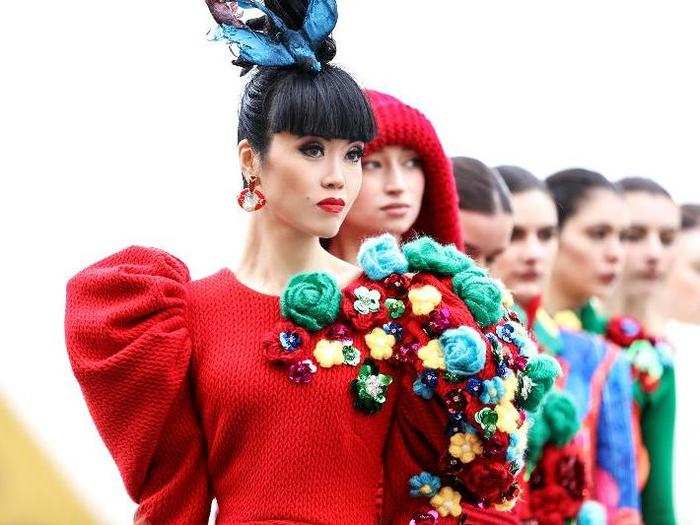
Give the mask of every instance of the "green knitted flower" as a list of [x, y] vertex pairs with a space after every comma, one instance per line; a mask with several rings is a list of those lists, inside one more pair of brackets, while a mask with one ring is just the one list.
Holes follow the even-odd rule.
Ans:
[[541, 414], [549, 427], [550, 441], [560, 447], [565, 445], [571, 441], [580, 428], [580, 424], [577, 413], [576, 407], [570, 394], [557, 389], [554, 389], [546, 396], [542, 407]]
[[[562, 373], [560, 365], [555, 359], [550, 356], [541, 354], [530, 358], [523, 375], [520, 378], [521, 386], [518, 396], [523, 408], [531, 412], [537, 410], [544, 397], [552, 388], [557, 377]], [[522, 387], [527, 384], [527, 388]]]
[[422, 271], [427, 271], [441, 274], [454, 275], [462, 271], [475, 266], [474, 262], [467, 256], [458, 250], [452, 245], [444, 246], [438, 243], [429, 237], [421, 237], [404, 245], [402, 249], [409, 263], [409, 271], [415, 272]]
[[486, 275], [485, 271], [475, 265], [453, 276], [452, 282], [455, 293], [466, 303], [475, 319], [483, 326], [495, 324], [503, 316], [502, 293], [500, 286]]
[[334, 279], [328, 274], [321, 272], [299, 273], [291, 278], [281, 298], [281, 312], [284, 317], [309, 330], [317, 331], [332, 323], [338, 315], [341, 301], [341, 293]]

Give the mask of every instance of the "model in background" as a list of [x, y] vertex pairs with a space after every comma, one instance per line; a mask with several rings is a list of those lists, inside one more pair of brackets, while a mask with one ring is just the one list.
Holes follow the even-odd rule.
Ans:
[[663, 338], [663, 321], [659, 311], [659, 295], [671, 269], [674, 253], [673, 247], [680, 225], [680, 211], [668, 192], [657, 183], [649, 179], [635, 177], [623, 179], [617, 183], [624, 197], [630, 218], [630, 225], [626, 233], [626, 259], [621, 284], [613, 298], [608, 303], [608, 310], [615, 315], [608, 323], [608, 335], [619, 344], [627, 348], [635, 380], [634, 396], [638, 478], [644, 522], [649, 525], [675, 524], [673, 501], [673, 453], [675, 418], [675, 372], [671, 358], [670, 346]]
[[697, 517], [696, 490], [700, 483], [700, 449], [697, 445], [697, 371], [700, 367], [700, 352], [697, 345], [700, 340], [700, 204], [686, 204], [681, 207], [681, 228], [674, 247], [675, 255], [667, 281], [660, 295], [659, 310], [665, 320], [663, 332], [674, 349], [674, 368], [676, 384], [676, 428], [674, 446], [674, 494], [675, 508], [678, 524], [692, 524]]
[[360, 193], [336, 237], [326, 243], [331, 253], [354, 264], [361, 242], [368, 237], [389, 232], [398, 239], [410, 239], [418, 235], [427, 235], [442, 243], [461, 246], [461, 237], [457, 217], [457, 198], [449, 160], [430, 121], [418, 110], [387, 94], [369, 90], [367, 94], [377, 123], [377, 135], [366, 147], [363, 159], [363, 179]]
[[[570, 169], [552, 175], [544, 181], [555, 203], [558, 217], [559, 245], [550, 281], [544, 292], [543, 308], [552, 315], [559, 326], [575, 332], [582, 329], [592, 333], [605, 333], [606, 321], [594, 306], [596, 299], [608, 299], [620, 280], [624, 262], [624, 236], [629, 224], [624, 201], [617, 188], [601, 174], [583, 169]], [[578, 393], [574, 397], [585, 402], [580, 406], [590, 418], [598, 420], [597, 424], [587, 426], [598, 430], [590, 433], [597, 466], [593, 474], [593, 497], [607, 508], [609, 522], [639, 521], [639, 500], [634, 449], [632, 442], [632, 380], [629, 364], [623, 353], [613, 344], [603, 344], [599, 338], [593, 352], [567, 355], [570, 368], [577, 373], [570, 377], [567, 390]], [[611, 402], [603, 402], [608, 395]]]
[[[527, 517], [542, 523], [562, 523], [574, 519], [587, 523], [605, 523], [605, 510], [594, 499], [609, 503], [609, 498], [600, 496], [592, 479], [612, 478], [623, 484], [626, 476], [615, 478], [620, 465], [632, 466], [632, 446], [614, 450], [615, 443], [631, 442], [631, 412], [616, 420], [613, 416], [623, 407], [631, 408], [631, 395], [623, 388], [629, 384], [629, 370], [621, 359], [606, 363], [608, 351], [604, 341], [579, 329], [559, 328], [541, 304], [542, 295], [550, 279], [557, 252], [559, 235], [557, 210], [545, 184], [525, 169], [513, 166], [497, 167], [510, 192], [514, 224], [511, 242], [491, 267], [494, 276], [500, 278], [512, 293], [544, 353], [557, 357], [565, 373], [556, 385], [562, 390], [555, 390], [545, 399], [543, 409], [537, 414], [529, 436], [530, 470]], [[618, 501], [612, 508], [611, 520], [636, 516], [630, 507], [622, 512]]]
[[452, 162], [459, 200], [460, 222], [464, 239], [464, 251], [481, 266], [489, 267], [504, 250], [510, 240], [513, 223], [511, 205], [509, 201], [509, 193], [499, 174], [495, 171], [476, 159], [464, 157], [454, 157]]

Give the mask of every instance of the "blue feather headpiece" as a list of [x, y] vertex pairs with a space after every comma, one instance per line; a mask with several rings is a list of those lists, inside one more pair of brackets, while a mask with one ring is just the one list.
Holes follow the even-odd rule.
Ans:
[[[331, 33], [337, 23], [337, 8], [335, 0], [310, 0], [302, 26], [299, 30], [293, 30], [287, 27], [280, 17], [266, 7], [262, 0], [241, 0], [235, 1], [205, 0], [217, 24], [210, 34], [210, 40], [223, 41], [238, 48], [238, 59], [235, 63], [249, 68], [253, 65], [272, 67], [297, 65], [308, 70], [321, 71], [321, 64], [316, 55], [319, 46]], [[269, 23], [274, 29], [274, 36], [254, 29], [244, 22], [242, 9], [259, 9], [266, 15]]]

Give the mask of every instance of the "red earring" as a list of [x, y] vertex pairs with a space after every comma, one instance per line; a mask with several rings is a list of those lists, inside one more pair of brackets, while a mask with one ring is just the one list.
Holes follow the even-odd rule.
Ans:
[[265, 196], [260, 191], [254, 188], [258, 182], [257, 177], [253, 176], [243, 190], [239, 194], [237, 200], [238, 203], [241, 208], [248, 212], [253, 212], [262, 208], [266, 203]]

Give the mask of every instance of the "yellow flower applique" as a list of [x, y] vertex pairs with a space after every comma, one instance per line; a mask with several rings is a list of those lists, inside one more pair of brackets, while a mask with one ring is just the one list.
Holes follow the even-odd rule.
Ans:
[[458, 459], [463, 463], [468, 463], [474, 460], [477, 455], [481, 455], [483, 452], [483, 447], [481, 442], [475, 434], [467, 433], [455, 433], [450, 439], [449, 453], [454, 457]]
[[520, 415], [518, 411], [512, 403], [508, 401], [499, 403], [495, 408], [498, 418], [497, 427], [500, 431], [508, 433], [514, 433], [518, 428], [518, 424], [520, 417]]
[[313, 355], [321, 367], [325, 368], [329, 368], [335, 365], [339, 365], [344, 363], [343, 346], [340, 341], [329, 341], [321, 338], [316, 345], [314, 350]]
[[396, 342], [396, 339], [394, 335], [387, 334], [382, 328], [374, 328], [371, 332], [365, 335], [365, 341], [370, 350], [371, 357], [378, 360], [382, 360], [390, 358], [393, 353], [393, 348]]
[[425, 367], [435, 369], [444, 369], [446, 368], [443, 350], [438, 340], [433, 339], [425, 346], [419, 349], [417, 353], [418, 357], [422, 360]]
[[460, 516], [462, 512], [460, 501], [461, 501], [461, 495], [456, 491], [449, 487], [443, 487], [438, 494], [433, 497], [430, 501], [431, 505], [436, 509], [439, 514], [443, 517], [451, 516], [456, 517]]
[[426, 315], [433, 311], [438, 304], [442, 301], [442, 296], [438, 289], [430, 285], [419, 287], [417, 287], [410, 290], [408, 296], [412, 306], [413, 315]]
[[511, 402], [515, 399], [515, 395], [518, 388], [518, 380], [516, 376], [511, 372], [503, 379], [503, 383], [505, 388], [505, 395], [501, 398], [501, 402]]
[[554, 322], [560, 327], [575, 331], [579, 331], [583, 328], [580, 320], [576, 313], [571, 310], [564, 310], [559, 312], [554, 315]]

